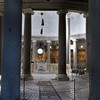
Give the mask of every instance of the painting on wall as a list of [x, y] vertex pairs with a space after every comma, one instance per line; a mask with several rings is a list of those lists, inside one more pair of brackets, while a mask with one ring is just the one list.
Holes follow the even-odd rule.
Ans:
[[79, 50], [78, 51], [78, 62], [85, 63], [86, 61], [86, 50], [85, 49], [81, 49]]
[[78, 52], [78, 68], [83, 70], [84, 69], [86, 68], [86, 50], [84, 49], [79, 49]]

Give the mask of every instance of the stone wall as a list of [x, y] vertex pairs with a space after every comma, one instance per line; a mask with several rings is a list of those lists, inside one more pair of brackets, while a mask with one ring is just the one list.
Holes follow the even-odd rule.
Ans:
[[[49, 73], [50, 74], [57, 74], [58, 72], [58, 64], [56, 63], [51, 63], [53, 64], [49, 64], [46, 69], [47, 70], [43, 70], [44, 71]], [[39, 72], [38, 68], [37, 63], [36, 64], [32, 64], [31, 67], [31, 73], [34, 73], [38, 71]], [[71, 66], [67, 64], [66, 66], [66, 70], [67, 74], [71, 73]], [[41, 71], [42, 71], [42, 70], [41, 70]]]

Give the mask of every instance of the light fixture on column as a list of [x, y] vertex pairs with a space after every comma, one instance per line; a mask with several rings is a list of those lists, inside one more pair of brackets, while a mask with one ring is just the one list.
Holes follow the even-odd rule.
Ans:
[[81, 50], [83, 47], [83, 45], [81, 45]]

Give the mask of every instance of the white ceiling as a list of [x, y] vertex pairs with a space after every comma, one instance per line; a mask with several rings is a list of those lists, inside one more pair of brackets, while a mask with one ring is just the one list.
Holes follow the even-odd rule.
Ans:
[[[46, 36], [49, 37], [47, 36], [51, 37], [53, 36], [57, 37], [58, 35], [58, 21], [59, 17], [56, 11], [43, 11], [44, 14], [43, 15], [44, 22], [43, 33], [42, 35], [40, 34], [41, 26], [41, 11], [36, 11], [35, 11], [33, 16], [32, 14], [32, 36]], [[69, 15], [67, 16], [66, 14], [66, 19], [67, 19], [67, 17], [71, 18], [70, 19], [70, 34], [72, 35], [77, 34], [81, 34], [86, 33], [86, 27], [85, 29], [86, 25], [85, 27], [86, 23], [86, 20], [83, 16], [83, 14], [75, 13], [71, 12], [67, 14]], [[23, 22], [22, 22], [23, 24], [22, 27], [23, 25], [22, 30], [22, 35], [24, 32], [24, 14], [23, 16]], [[66, 21], [66, 30], [67, 28], [67, 23], [68, 25], [67, 20]]]

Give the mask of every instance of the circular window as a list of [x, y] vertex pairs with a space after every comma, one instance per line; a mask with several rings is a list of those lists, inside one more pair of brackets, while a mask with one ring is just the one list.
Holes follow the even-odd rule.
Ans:
[[40, 47], [37, 51], [38, 54], [43, 54], [43, 49], [41, 48]]

